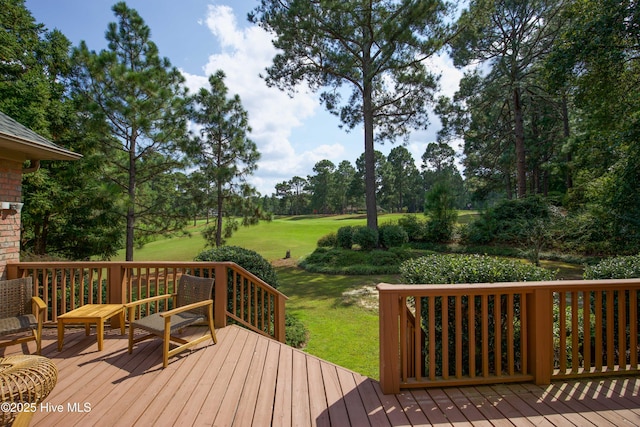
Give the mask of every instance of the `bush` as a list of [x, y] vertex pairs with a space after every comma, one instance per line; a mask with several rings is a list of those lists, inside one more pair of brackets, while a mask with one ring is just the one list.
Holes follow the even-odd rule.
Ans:
[[[456, 334], [461, 332], [463, 342], [470, 342], [469, 331], [474, 329], [476, 346], [474, 350], [476, 365], [475, 375], [481, 375], [482, 340], [487, 339], [490, 344], [496, 340], [496, 327], [503, 328], [508, 319], [506, 318], [508, 299], [503, 295], [499, 297], [491, 296], [485, 301], [487, 313], [483, 319], [483, 305], [482, 298], [465, 296], [461, 297], [461, 307], [457, 307], [456, 298], [434, 297], [434, 313], [429, 313], [430, 297], [422, 298], [421, 310], [423, 317], [422, 327], [427, 335], [426, 343], [428, 358], [425, 362], [436, 364], [436, 375], [442, 375], [443, 341], [443, 311], [447, 313], [448, 345], [449, 375], [455, 375], [456, 360], [462, 359], [463, 375], [469, 375], [469, 365], [470, 352], [465, 348], [461, 354], [456, 351]], [[476, 255], [441, 255], [437, 254], [406, 261], [399, 267], [404, 282], [415, 284], [430, 284], [480, 283], [543, 280], [552, 280], [556, 273], [516, 261]], [[519, 321], [514, 326], [514, 351], [516, 355], [521, 352], [519, 335], [520, 331]], [[428, 338], [430, 316], [434, 319], [436, 331], [433, 339]], [[512, 301], [514, 313], [521, 313], [520, 304], [520, 296], [516, 295]], [[489, 369], [493, 370], [497, 366], [495, 352], [489, 352]], [[488, 321], [489, 337], [482, 337], [478, 335], [482, 329], [484, 320]], [[503, 367], [506, 363], [506, 353], [499, 356]], [[474, 319], [469, 316], [471, 306], [476, 314]], [[436, 348], [428, 348], [430, 342], [434, 342]], [[497, 324], [496, 319], [499, 306], [500, 317]], [[457, 317], [459, 310], [463, 311], [461, 317]]]
[[308, 337], [308, 331], [302, 322], [296, 316], [287, 314], [285, 317], [286, 339], [286, 344], [295, 348], [303, 348], [307, 341]]
[[409, 242], [421, 242], [425, 240], [425, 222], [420, 220], [416, 215], [406, 215], [398, 220], [398, 225], [404, 229], [408, 236]]
[[337, 234], [337, 247], [345, 249], [351, 249], [353, 242], [352, 238], [353, 236], [353, 230], [351, 226], [346, 226], [338, 229]]
[[583, 275], [584, 279], [615, 279], [640, 278], [640, 253], [639, 255], [614, 257], [606, 259], [595, 265], [586, 267]]
[[211, 249], [200, 253], [193, 259], [196, 261], [222, 262], [227, 261], [233, 262], [255, 275], [271, 286], [277, 289], [279, 285], [277, 275], [274, 268], [268, 261], [255, 251], [235, 246], [222, 246], [217, 248]]
[[532, 221], [539, 220], [547, 222], [552, 218], [550, 206], [541, 196], [536, 195], [514, 200], [504, 200], [482, 214], [479, 218], [467, 225], [464, 230], [463, 241], [472, 244], [502, 243], [513, 244], [519, 244], [527, 240], [527, 232]]
[[555, 272], [516, 261], [477, 255], [436, 255], [407, 260], [400, 265], [400, 272], [404, 282], [412, 284], [443, 284], [466, 283], [489, 283], [498, 282], [555, 280]]
[[391, 224], [384, 224], [379, 229], [380, 240], [383, 246], [388, 249], [393, 247], [397, 247], [401, 246], [409, 240], [407, 232], [400, 226]]
[[378, 274], [397, 274], [400, 262], [405, 254], [401, 251], [384, 251], [380, 250], [370, 251], [356, 251], [338, 248], [317, 248], [314, 252], [299, 262], [299, 266], [304, 269], [310, 272], [326, 274], [345, 274], [354, 275], [359, 274], [363, 275]]
[[372, 250], [378, 246], [379, 238], [378, 231], [365, 226], [359, 226], [354, 228], [352, 239], [354, 244], [359, 245], [362, 250]]
[[[226, 261], [233, 262], [250, 272], [264, 281], [272, 287], [277, 288], [279, 284], [276, 272], [274, 268], [266, 259], [256, 252], [248, 249], [234, 246], [223, 246], [202, 252], [195, 257], [194, 261], [201, 261], [222, 262]], [[300, 348], [306, 343], [307, 330], [302, 323], [291, 315], [285, 313], [285, 343], [293, 347]], [[233, 279], [229, 277], [230, 282]]]
[[332, 232], [322, 237], [318, 240], [317, 245], [319, 247], [337, 247], [338, 244], [337, 235], [335, 232]]

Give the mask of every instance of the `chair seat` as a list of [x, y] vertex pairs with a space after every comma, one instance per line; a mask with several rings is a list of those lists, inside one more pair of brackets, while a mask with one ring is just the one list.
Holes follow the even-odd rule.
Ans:
[[[147, 331], [154, 334], [162, 336], [164, 332], [165, 319], [160, 314], [162, 313], [156, 313], [145, 317], [144, 317], [133, 322], [133, 326]], [[205, 320], [205, 316], [186, 312], [171, 315], [171, 333], [172, 333], [196, 322]]]
[[0, 334], [2, 335], [9, 334], [31, 330], [37, 327], [38, 323], [35, 315], [31, 314], [26, 314], [19, 316], [1, 319], [0, 320]]

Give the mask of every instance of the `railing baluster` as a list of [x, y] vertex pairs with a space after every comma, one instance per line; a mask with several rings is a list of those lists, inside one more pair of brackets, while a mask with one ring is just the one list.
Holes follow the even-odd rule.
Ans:
[[489, 377], [489, 356], [488, 358], [489, 350], [489, 326], [488, 322], [489, 318], [488, 307], [488, 296], [484, 293], [481, 297], [481, 311], [482, 331], [481, 335], [482, 349], [482, 377]]
[[627, 366], [626, 360], [627, 350], [626, 327], [627, 329], [626, 312], [626, 292], [622, 289], [617, 291], [618, 299], [618, 343], [617, 347], [619, 356], [618, 365], [620, 370], [626, 370]]
[[455, 296], [455, 338], [456, 364], [455, 368], [456, 372], [456, 378], [462, 378], [463, 356], [462, 340], [463, 336], [462, 323], [463, 318], [462, 313], [462, 296], [458, 295], [459, 296]]
[[582, 291], [583, 299], [582, 297], [583, 315], [583, 361], [584, 359], [583, 368], [583, 372], [590, 373], [591, 371], [591, 321], [590, 317], [591, 295], [591, 291]]
[[614, 291], [607, 291], [606, 296], [606, 325], [607, 365], [607, 370], [613, 370], [615, 366], [614, 347], [614, 337], [615, 331], [614, 326]]
[[501, 356], [502, 354], [502, 332], [501, 317], [502, 319], [501, 310], [501, 295], [498, 293], [492, 296], [494, 302], [494, 343], [495, 341], [494, 350], [494, 357], [495, 363], [494, 374], [499, 377], [502, 376]]
[[629, 345], [630, 347], [630, 369], [638, 369], [639, 362], [638, 359], [638, 301], [637, 297], [638, 291], [632, 289], [629, 293], [629, 315], [630, 337]]
[[476, 374], [476, 339], [475, 316], [476, 318], [475, 309], [475, 295], [470, 295], [467, 300], [468, 302], [468, 308], [469, 314], [468, 318], [469, 340], [469, 374], [471, 378], [475, 378]]
[[566, 335], [567, 329], [566, 322], [567, 324], [566, 313], [566, 298], [567, 296], [565, 292], [559, 292], [559, 354], [560, 352], [559, 361], [559, 371], [561, 375], [565, 375], [567, 368], [566, 364], [567, 360]]
[[571, 373], [577, 373], [580, 367], [579, 356], [579, 327], [578, 292], [573, 291], [575, 292], [571, 292], [571, 316], [572, 324], [571, 328], [572, 356], [572, 366]]
[[507, 372], [509, 376], [513, 376], [515, 373], [515, 359], [514, 336], [514, 325], [515, 321], [514, 312], [514, 293], [510, 293], [506, 296], [507, 300], [507, 309], [506, 328]]

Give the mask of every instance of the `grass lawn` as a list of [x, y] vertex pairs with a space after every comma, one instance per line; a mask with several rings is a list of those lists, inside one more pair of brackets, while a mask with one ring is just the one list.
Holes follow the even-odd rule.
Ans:
[[301, 320], [309, 330], [309, 340], [305, 351], [318, 357], [375, 379], [379, 379], [379, 327], [377, 311], [361, 307], [351, 299], [342, 297], [344, 292], [383, 282], [391, 283], [397, 280], [397, 276], [349, 276], [314, 274], [293, 266], [277, 267], [278, 276], [281, 283], [280, 290], [290, 298], [287, 302], [287, 312], [293, 314]]

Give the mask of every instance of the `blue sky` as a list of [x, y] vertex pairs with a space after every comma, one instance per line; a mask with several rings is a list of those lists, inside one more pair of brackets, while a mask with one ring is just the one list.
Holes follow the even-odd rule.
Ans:
[[[129, 0], [126, 5], [137, 10], [151, 30], [151, 37], [158, 47], [161, 56], [167, 57], [185, 76], [191, 92], [207, 85], [207, 77], [219, 69], [224, 70], [227, 77], [225, 81], [231, 94], [239, 94], [253, 130], [250, 138], [257, 144], [262, 157], [251, 181], [264, 196], [275, 192], [274, 184], [290, 179], [296, 175], [304, 177], [311, 174], [314, 164], [323, 159], [329, 159], [337, 165], [342, 159], [354, 163], [364, 150], [362, 129], [355, 129], [349, 133], [339, 129], [339, 120], [325, 111], [318, 101], [318, 96], [302, 89], [293, 99], [276, 89], [267, 87], [258, 75], [269, 65], [275, 51], [271, 44], [272, 36], [247, 21], [246, 14], [258, 4], [257, 0]], [[50, 29], [58, 28], [76, 47], [83, 39], [91, 50], [99, 51], [106, 48], [105, 33], [109, 22], [116, 21], [112, 10], [113, 0], [26, 0], [26, 6], [37, 21]], [[454, 69], [445, 57], [432, 59], [429, 66], [442, 73], [441, 84], [443, 93], [453, 95], [462, 72]], [[428, 130], [414, 133], [407, 146], [418, 164], [427, 144], [434, 140], [440, 122], [434, 117]], [[376, 148], [386, 154], [396, 145], [387, 143]]]

